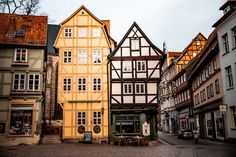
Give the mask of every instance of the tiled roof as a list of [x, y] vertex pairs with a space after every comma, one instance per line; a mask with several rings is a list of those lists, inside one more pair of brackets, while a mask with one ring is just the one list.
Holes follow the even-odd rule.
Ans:
[[14, 45], [20, 45], [41, 46], [46, 46], [47, 42], [47, 17], [45, 16], [31, 16], [27, 15], [9, 14], [0, 14], [0, 46], [1, 44]]
[[180, 52], [168, 52], [169, 57], [178, 57], [183, 53]]

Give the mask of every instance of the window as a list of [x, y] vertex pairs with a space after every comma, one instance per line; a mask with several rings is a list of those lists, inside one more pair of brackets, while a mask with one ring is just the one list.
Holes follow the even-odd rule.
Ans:
[[223, 45], [224, 51], [226, 53], [230, 52], [229, 51], [229, 45], [227, 32], [226, 34], [222, 36]]
[[84, 112], [78, 112], [78, 125], [85, 125], [86, 123], [86, 113]]
[[139, 50], [139, 39], [131, 39], [131, 50]]
[[217, 63], [215, 58], [213, 61], [213, 70], [216, 71], [217, 69]]
[[100, 37], [101, 35], [101, 29], [99, 28], [93, 28], [92, 31], [92, 36], [95, 37]]
[[206, 100], [206, 96], [205, 89], [203, 89], [203, 100], [205, 101]]
[[6, 127], [6, 123], [0, 123], [0, 134], [5, 134]]
[[72, 58], [72, 54], [71, 51], [64, 51], [64, 63], [71, 63], [72, 59], [70, 58]]
[[23, 61], [23, 63], [27, 62], [27, 50], [25, 49], [16, 49], [15, 51], [14, 62], [18, 63], [22, 63]]
[[193, 57], [197, 56], [198, 53], [196, 51], [194, 52], [193, 53]]
[[64, 36], [67, 37], [71, 37], [72, 35], [72, 29], [70, 28], [65, 28], [64, 32]]
[[207, 97], [209, 100], [210, 96], [210, 88], [211, 87], [207, 86]]
[[94, 78], [93, 81], [93, 90], [96, 91], [100, 91], [101, 89], [101, 78]]
[[123, 71], [126, 72], [131, 72], [132, 70], [132, 69], [131, 66], [132, 68], [131, 61], [123, 61]]
[[190, 90], [187, 90], [187, 98], [190, 99]]
[[143, 84], [139, 83], [141, 84], [136, 84], [136, 93], [139, 94], [143, 94], [145, 91], [145, 84], [141, 83]]
[[36, 91], [40, 90], [40, 75], [38, 74], [29, 74], [28, 77], [28, 90], [32, 91]]
[[205, 78], [207, 79], [209, 75], [208, 74], [208, 68], [206, 68], [205, 71]]
[[69, 78], [64, 78], [63, 86], [63, 90], [66, 91], [71, 91], [71, 79]]
[[33, 106], [26, 106], [22, 107], [12, 106], [11, 109], [10, 125], [9, 134], [12, 135], [31, 135], [32, 133], [32, 128], [33, 110]]
[[124, 94], [131, 94], [132, 92], [132, 84], [130, 83], [125, 83], [123, 87], [124, 87]]
[[203, 93], [202, 95], [203, 91], [200, 91], [200, 99], [202, 103], [203, 101]]
[[236, 106], [232, 106], [231, 108], [230, 106], [230, 110], [231, 118], [230, 117], [231, 124], [231, 128], [236, 128]]
[[213, 84], [210, 84], [210, 96], [213, 97], [214, 95], [214, 93]]
[[101, 51], [99, 50], [93, 50], [92, 52], [93, 58], [93, 62], [94, 64], [98, 64], [101, 63]]
[[25, 74], [14, 74], [14, 81], [13, 90], [24, 90], [25, 88], [25, 81], [26, 77], [25, 79]]
[[146, 69], [146, 62], [144, 61], [138, 61], [137, 64], [137, 71], [145, 71]]
[[200, 104], [199, 97], [199, 92], [197, 95], [197, 104]]
[[197, 46], [198, 45], [201, 45], [201, 41], [196, 41]]
[[87, 61], [87, 54], [86, 50], [79, 50], [78, 55], [78, 63], [83, 64], [85, 64]]
[[211, 64], [209, 64], [208, 67], [208, 75], [209, 77], [212, 73], [211, 68]]
[[216, 94], [219, 94], [220, 93], [219, 80], [217, 80], [219, 79], [215, 80], [215, 86]]
[[235, 26], [232, 30], [232, 36], [233, 44], [232, 44], [234, 47], [235, 49], [236, 45], [236, 28]]
[[93, 124], [96, 125], [100, 125], [101, 123], [101, 112], [93, 112]]
[[229, 66], [225, 68], [225, 72], [226, 80], [227, 86], [226, 84], [227, 89], [233, 88], [233, 78], [231, 66]]
[[81, 37], [87, 37], [87, 28], [79, 28], [78, 31], [78, 36]]
[[186, 82], [186, 74], [184, 74], [183, 77], [183, 82]]
[[79, 78], [78, 81], [78, 90], [81, 91], [85, 91], [86, 89], [86, 78]]

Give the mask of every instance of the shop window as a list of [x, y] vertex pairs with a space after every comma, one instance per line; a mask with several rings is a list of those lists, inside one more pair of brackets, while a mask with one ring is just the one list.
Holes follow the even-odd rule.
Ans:
[[222, 137], [223, 139], [224, 135], [224, 130], [223, 119], [219, 111], [215, 111], [217, 112], [214, 112], [215, 120], [216, 136], [218, 137]]
[[93, 90], [96, 91], [100, 91], [101, 89], [101, 78], [94, 78], [93, 81]]
[[11, 135], [31, 135], [32, 133], [32, 127], [33, 111], [33, 107], [12, 107], [11, 112], [10, 126], [9, 133]]
[[116, 132], [119, 134], [140, 134], [140, 125], [139, 116], [133, 115], [129, 115], [131, 116], [117, 116], [116, 119]]
[[85, 125], [86, 123], [86, 113], [84, 112], [78, 112], [78, 125]]
[[213, 127], [212, 129], [213, 124], [211, 116], [211, 113], [205, 113], [206, 127], [207, 137], [211, 137], [212, 139], [213, 135]]
[[28, 54], [27, 56], [28, 52], [27, 54], [27, 49], [15, 49], [14, 62], [17, 63], [26, 63], [27, 61], [27, 60]]
[[231, 116], [230, 114], [231, 119], [230, 117], [231, 124], [231, 128], [236, 128], [236, 106], [232, 106], [231, 108], [230, 106], [230, 112]]
[[93, 112], [93, 124], [96, 125], [100, 125], [101, 123], [101, 112]]
[[0, 134], [5, 134], [6, 127], [6, 123], [0, 123]]

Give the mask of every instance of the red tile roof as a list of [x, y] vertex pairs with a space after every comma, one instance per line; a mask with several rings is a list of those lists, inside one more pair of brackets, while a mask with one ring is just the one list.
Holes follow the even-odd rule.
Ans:
[[178, 57], [183, 53], [180, 52], [168, 52], [169, 57]]
[[[0, 45], [20, 45], [41, 46], [46, 46], [47, 40], [47, 17], [45, 16], [31, 16], [27, 15], [9, 14], [0, 14]], [[18, 31], [21, 30], [21, 32]]]

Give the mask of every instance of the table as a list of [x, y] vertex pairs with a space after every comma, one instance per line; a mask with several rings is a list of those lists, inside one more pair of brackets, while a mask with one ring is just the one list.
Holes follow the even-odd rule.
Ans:
[[125, 144], [126, 140], [126, 137], [124, 136], [114, 136], [113, 138], [114, 142], [118, 142], [119, 147], [120, 146], [122, 142], [123, 143]]
[[139, 145], [137, 146], [144, 145], [145, 138], [141, 136], [135, 136], [131, 138], [133, 139], [132, 140], [133, 144], [137, 143]]

